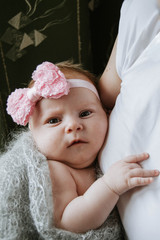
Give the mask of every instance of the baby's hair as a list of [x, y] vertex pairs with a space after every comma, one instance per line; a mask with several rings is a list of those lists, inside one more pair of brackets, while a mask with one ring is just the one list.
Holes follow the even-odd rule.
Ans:
[[[87, 70], [83, 69], [83, 68], [81, 64], [73, 63], [73, 61], [72, 60], [69, 60], [65, 61], [59, 62], [55, 64], [65, 76], [66, 71], [68, 73], [73, 73], [71, 72], [78, 73], [79, 73], [85, 76], [89, 79], [90, 79], [92, 83], [96, 86], [97, 82], [97, 80], [96, 76]], [[31, 80], [29, 84], [28, 85], [29, 89], [30, 88], [34, 85], [34, 80]]]
[[80, 73], [82, 74], [88, 78], [92, 81], [95, 86], [97, 81], [97, 80], [96, 76], [87, 70], [85, 70], [82, 66], [82, 64], [77, 63], [73, 63], [73, 61], [71, 60], [67, 60], [69, 61], [65, 61], [54, 64], [63, 72], [63, 71], [74, 72]]

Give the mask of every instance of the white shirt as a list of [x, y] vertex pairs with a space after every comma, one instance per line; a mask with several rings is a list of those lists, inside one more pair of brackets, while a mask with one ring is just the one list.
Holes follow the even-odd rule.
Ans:
[[[150, 158], [142, 163], [143, 167], [147, 169], [160, 169], [160, 32], [160, 22], [159, 9], [157, 4], [157, 0], [125, 0], [122, 5], [118, 36], [118, 40], [116, 61], [117, 71], [122, 81], [120, 94], [117, 98], [115, 106], [111, 114], [109, 122], [109, 131], [107, 141], [99, 157], [101, 166], [103, 173], [114, 162], [123, 158], [128, 155], [146, 152], [150, 153]], [[135, 189], [124, 194], [120, 199], [118, 206], [119, 212], [127, 235], [130, 240], [160, 240], [160, 177], [157, 177], [152, 184], [146, 187]]]

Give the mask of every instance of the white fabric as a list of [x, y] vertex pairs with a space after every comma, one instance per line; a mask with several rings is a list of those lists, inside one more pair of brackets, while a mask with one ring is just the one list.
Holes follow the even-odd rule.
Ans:
[[[99, 157], [101, 166], [103, 173], [114, 162], [123, 158], [127, 155], [145, 152], [150, 153], [150, 158], [142, 163], [143, 167], [147, 169], [160, 169], [160, 32], [160, 20], [157, 0], [125, 0], [122, 6], [119, 27], [117, 53], [116, 65], [118, 74], [122, 80], [121, 90], [109, 120], [109, 131], [107, 141]], [[127, 235], [130, 240], [148, 240], [152, 239], [156, 240], [160, 240], [160, 177], [157, 177], [152, 185], [142, 188], [138, 188], [124, 194], [120, 199], [118, 206], [121, 218]]]

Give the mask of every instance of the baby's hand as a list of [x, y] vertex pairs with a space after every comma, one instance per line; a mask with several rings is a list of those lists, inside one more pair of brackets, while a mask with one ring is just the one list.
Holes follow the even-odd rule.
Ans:
[[105, 182], [110, 189], [117, 194], [120, 195], [129, 190], [135, 187], [142, 186], [150, 184], [153, 180], [153, 177], [155, 177], [159, 175], [159, 171], [157, 170], [146, 170], [141, 167], [139, 163], [144, 160], [148, 159], [149, 158], [149, 154], [145, 153], [141, 153], [143, 154], [129, 156], [124, 159], [117, 162], [111, 166], [103, 177], [102, 177]]

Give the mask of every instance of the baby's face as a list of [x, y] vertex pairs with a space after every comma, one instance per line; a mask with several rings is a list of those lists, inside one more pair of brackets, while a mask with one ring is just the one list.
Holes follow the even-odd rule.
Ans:
[[91, 165], [95, 159], [97, 155], [103, 144], [105, 137], [107, 129], [107, 118], [105, 113], [98, 99], [94, 93], [89, 90], [85, 88], [71, 88], [69, 94], [58, 99], [43, 99], [37, 103], [33, 114], [30, 120], [30, 128], [37, 146], [42, 153], [50, 160], [54, 160], [62, 162], [72, 167], [77, 168], [83, 168]]

